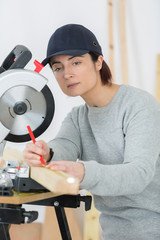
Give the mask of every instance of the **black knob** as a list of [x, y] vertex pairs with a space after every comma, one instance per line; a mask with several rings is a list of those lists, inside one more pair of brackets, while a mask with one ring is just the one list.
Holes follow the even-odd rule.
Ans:
[[14, 112], [18, 115], [23, 115], [27, 110], [27, 105], [23, 102], [17, 102], [14, 106], [13, 108]]

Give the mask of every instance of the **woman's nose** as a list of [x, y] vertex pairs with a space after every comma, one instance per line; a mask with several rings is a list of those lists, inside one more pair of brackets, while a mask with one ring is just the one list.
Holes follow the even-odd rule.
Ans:
[[66, 67], [64, 70], [64, 77], [67, 79], [73, 76], [73, 75], [72, 71], [70, 67]]

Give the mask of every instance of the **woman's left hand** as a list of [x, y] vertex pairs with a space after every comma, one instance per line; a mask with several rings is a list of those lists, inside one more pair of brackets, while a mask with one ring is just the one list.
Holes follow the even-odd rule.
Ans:
[[85, 173], [84, 165], [83, 164], [79, 162], [67, 161], [53, 161], [49, 163], [46, 167], [56, 171], [62, 171], [69, 175], [70, 175], [76, 178], [81, 182], [83, 180]]

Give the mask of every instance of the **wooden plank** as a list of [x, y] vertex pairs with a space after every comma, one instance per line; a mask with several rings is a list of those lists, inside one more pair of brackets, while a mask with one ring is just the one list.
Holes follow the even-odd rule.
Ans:
[[3, 159], [1, 160], [0, 161], [0, 168], [2, 169], [5, 162]]
[[126, 37], [126, 33], [125, 16], [125, 0], [120, 0], [120, 38], [121, 54], [122, 70], [122, 79], [124, 84], [128, 84], [128, 77], [127, 60], [127, 54]]
[[22, 204], [26, 203], [40, 200], [49, 198], [53, 197], [57, 197], [55, 196], [59, 195], [52, 192], [40, 193], [21, 193], [15, 192], [13, 196], [0, 196], [0, 203], [17, 204]]
[[[53, 207], [46, 207], [45, 219], [42, 230], [41, 239], [42, 240], [60, 240], [62, 239], [61, 236], [55, 212]], [[82, 234], [80, 230], [79, 226], [74, 210], [69, 208], [65, 208], [65, 211], [69, 227], [72, 238], [72, 239], [81, 240], [82, 240]]]
[[114, 81], [114, 45], [113, 30], [113, 2], [112, 0], [108, 0], [108, 30], [109, 46], [109, 66], [111, 70], [113, 79]]
[[56, 193], [57, 194], [78, 194], [79, 188], [79, 184], [78, 180], [62, 172], [54, 171], [50, 169], [43, 167], [31, 167], [30, 172], [30, 177], [39, 183], [52, 192]]
[[155, 96], [156, 94], [156, 98], [160, 103], [160, 54], [158, 54], [157, 56], [157, 60], [156, 75], [156, 93]]
[[41, 232], [42, 224], [40, 223], [33, 223], [29, 224], [25, 223], [27, 224], [13, 225], [11, 225], [10, 231], [9, 231], [11, 239], [14, 240], [41, 240]]
[[23, 153], [20, 151], [16, 149], [7, 147], [7, 149], [6, 147], [3, 151], [3, 154], [0, 160], [0, 168], [3, 168], [3, 166], [6, 160], [7, 161], [15, 161], [19, 163], [20, 165], [24, 163]]
[[8, 147], [4, 149], [2, 159], [5, 161], [15, 161], [20, 163], [18, 164], [20, 164], [24, 163], [23, 152], [19, 151], [18, 149]]
[[[91, 210], [87, 211], [85, 214], [84, 232], [84, 236], [83, 239], [86, 240], [99, 240], [100, 238], [100, 233], [99, 216], [99, 211], [95, 208], [93, 199], [92, 201]], [[87, 196], [89, 194], [88, 192]]]

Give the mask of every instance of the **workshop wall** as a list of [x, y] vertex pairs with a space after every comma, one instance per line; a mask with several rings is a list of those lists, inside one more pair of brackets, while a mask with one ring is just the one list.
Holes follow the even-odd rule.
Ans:
[[[11, 50], [18, 44], [22, 44], [26, 46], [31, 50], [33, 57], [25, 68], [34, 69], [33, 60], [42, 61], [45, 56], [48, 39], [56, 28], [64, 24], [71, 23], [78, 23], [84, 25], [93, 31], [99, 40], [103, 50], [105, 60], [108, 62], [108, 52], [109, 48], [108, 43], [108, 4], [107, 0], [83, 0], [79, 1], [73, 0], [61, 0], [57, 1], [53, 0], [29, 0], [25, 1], [17, 0], [0, 0], [0, 18], [1, 26], [0, 49], [0, 65]], [[132, 85], [146, 90], [154, 94], [155, 92], [156, 65], [156, 57], [160, 50], [160, 28], [158, 27], [160, 20], [160, 0], [126, 0], [126, 33], [127, 47], [128, 81]], [[54, 119], [48, 131], [41, 136], [47, 140], [53, 139], [51, 138], [56, 135], [63, 119], [73, 106], [84, 103], [79, 97], [73, 98], [65, 96], [60, 90], [48, 65], [41, 73], [49, 79], [49, 86], [52, 88], [56, 103], [56, 110]], [[119, 8], [120, 0], [113, 0], [114, 45], [115, 65], [115, 77], [114, 81], [121, 84], [122, 82], [120, 44]]]
[[[45, 56], [48, 40], [51, 35], [56, 28], [64, 24], [71, 23], [76, 23], [84, 25], [94, 32], [98, 39], [103, 49], [104, 58], [108, 63], [109, 59], [108, 54], [109, 50], [108, 39], [108, 4], [107, 0], [45, 0], [28, 0], [24, 1], [18, 0], [0, 0], [0, 19], [1, 25], [0, 32], [0, 65], [14, 47], [19, 44], [23, 44], [31, 50], [33, 57], [31, 61], [27, 64], [26, 68], [34, 70], [33, 60], [42, 61]], [[160, 52], [160, 29], [159, 25], [160, 21], [160, 0], [126, 0], [126, 29], [127, 51], [128, 79], [129, 84], [146, 90], [155, 95], [156, 63], [157, 56]], [[74, 98], [65, 96], [60, 90], [48, 65], [41, 72], [49, 81], [48, 85], [51, 87], [55, 98], [56, 108], [54, 120], [48, 129], [39, 139], [43, 139], [47, 141], [51, 140], [56, 134], [60, 126], [62, 121], [68, 112], [75, 106], [82, 104], [83, 100], [78, 97]], [[115, 65], [114, 63], [115, 73], [115, 83], [123, 84], [121, 69], [120, 38], [119, 15], [119, 6], [120, 0], [113, 0], [114, 43]], [[7, 144], [17, 148], [23, 148], [25, 144], [12, 144]]]

